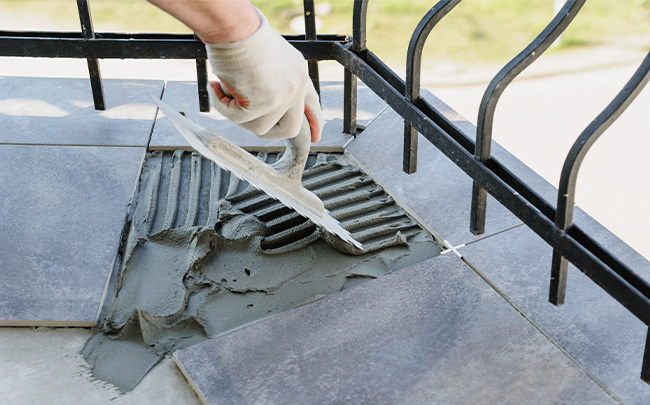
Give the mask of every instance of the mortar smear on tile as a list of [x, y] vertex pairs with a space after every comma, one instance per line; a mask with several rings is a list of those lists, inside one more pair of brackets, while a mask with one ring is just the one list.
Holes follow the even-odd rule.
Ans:
[[[323, 232], [312, 223], [264, 194], [250, 187], [195, 153], [179, 150], [172, 152], [153, 152], [146, 160], [141, 178], [140, 190], [128, 234], [122, 248], [122, 259], [114, 289], [110, 294], [100, 329], [86, 344], [84, 354], [96, 377], [114, 384], [124, 391], [132, 390], [145, 374], [167, 354], [274, 314], [288, 310], [322, 295], [330, 294], [437, 255], [440, 250], [433, 237], [411, 218], [370, 178], [341, 155], [321, 154], [310, 156], [303, 178], [303, 184], [318, 195], [335, 218], [367, 248], [362, 252]], [[257, 157], [270, 163], [278, 159], [279, 155], [260, 152]]]

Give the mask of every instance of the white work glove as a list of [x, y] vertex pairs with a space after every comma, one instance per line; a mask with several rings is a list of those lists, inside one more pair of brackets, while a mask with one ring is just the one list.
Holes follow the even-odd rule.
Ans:
[[270, 26], [265, 17], [258, 11], [262, 23], [255, 33], [246, 39], [240, 41], [224, 43], [206, 44], [207, 54], [214, 73], [222, 82], [211, 82], [208, 88], [213, 106], [225, 117], [244, 128], [251, 131], [261, 138], [270, 140], [292, 138], [298, 134], [306, 115], [311, 131], [311, 141], [318, 142], [323, 124], [323, 119], [318, 96], [308, 75], [305, 59], [301, 54]]

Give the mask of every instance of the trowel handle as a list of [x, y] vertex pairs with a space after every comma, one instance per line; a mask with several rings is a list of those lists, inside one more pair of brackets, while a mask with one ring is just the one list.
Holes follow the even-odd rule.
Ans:
[[274, 164], [275, 169], [283, 173], [288, 178], [296, 181], [301, 182], [303, 172], [309, 155], [311, 143], [311, 131], [309, 123], [305, 115], [299, 132], [295, 137], [287, 139], [287, 147], [284, 154], [279, 161]]

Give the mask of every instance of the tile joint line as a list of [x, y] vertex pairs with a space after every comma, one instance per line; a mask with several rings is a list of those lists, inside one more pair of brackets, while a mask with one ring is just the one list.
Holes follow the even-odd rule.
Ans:
[[582, 371], [612, 399], [619, 404], [623, 404], [622, 400], [620, 399], [611, 391], [593, 374], [562, 346], [534, 320], [521, 308], [483, 274], [465, 257], [461, 257], [461, 260], [469, 267], [495, 291], [515, 310], [536, 329], [552, 344]]
[[439, 254], [443, 255], [451, 252], [455, 253], [459, 258], [462, 258], [462, 253], [461, 255], [457, 250], [472, 244], [473, 244], [496, 235], [500, 234], [524, 225], [523, 221], [513, 225], [512, 225], [492, 233], [486, 234], [476, 238], [464, 243], [454, 246], [449, 242], [447, 240], [443, 240], [443, 245], [445, 249]]

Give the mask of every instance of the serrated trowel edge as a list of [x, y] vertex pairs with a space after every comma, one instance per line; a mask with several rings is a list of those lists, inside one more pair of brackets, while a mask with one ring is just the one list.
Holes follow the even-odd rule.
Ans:
[[355, 240], [348, 230], [344, 229], [336, 219], [332, 217], [326, 209], [319, 211], [299, 198], [300, 196], [315, 195], [306, 189], [298, 182], [293, 182], [281, 175], [271, 166], [261, 161], [237, 145], [216, 132], [202, 127], [198, 125], [188, 118], [182, 115], [161, 100], [152, 97], [156, 104], [186, 141], [199, 153], [217, 164], [217, 165], [281, 202], [301, 215], [358, 248], [363, 249], [362, 244]]

